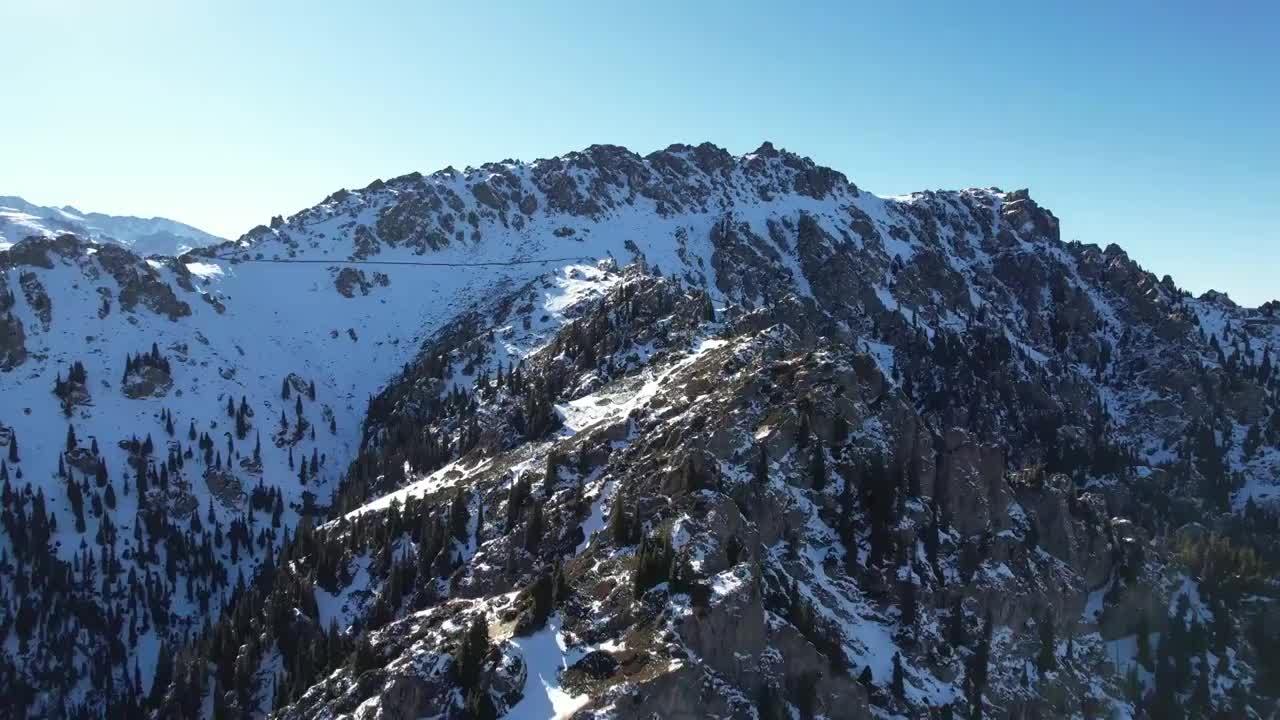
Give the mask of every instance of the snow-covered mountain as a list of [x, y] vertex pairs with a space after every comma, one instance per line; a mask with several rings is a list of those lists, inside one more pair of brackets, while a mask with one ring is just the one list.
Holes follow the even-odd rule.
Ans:
[[591, 716], [850, 717], [1163, 715], [1170, 708], [1263, 715], [1275, 694], [1276, 583], [1260, 568], [1277, 560], [1275, 500], [1280, 469], [1280, 387], [1271, 358], [1280, 348], [1278, 307], [1243, 308], [1214, 293], [1196, 299], [1142, 269], [1119, 248], [1060, 242], [1056, 218], [1024, 192], [981, 189], [878, 198], [832, 170], [768, 145], [739, 158], [711, 145], [671, 147], [644, 157], [607, 145], [551, 159], [409, 175], [335, 193], [318, 205], [183, 257], [149, 258], [68, 235], [24, 240], [0, 254], [0, 472], [4, 477], [0, 566], [0, 709], [14, 715], [208, 717], [514, 717]]
[[53, 237], [60, 234], [69, 233], [97, 242], [118, 244], [128, 248], [140, 255], [178, 255], [192, 249], [223, 242], [222, 238], [173, 220], [158, 217], [148, 218], [110, 215], [96, 212], [84, 213], [70, 206], [58, 207], [39, 206], [14, 196], [0, 196], [0, 250], [30, 236]]

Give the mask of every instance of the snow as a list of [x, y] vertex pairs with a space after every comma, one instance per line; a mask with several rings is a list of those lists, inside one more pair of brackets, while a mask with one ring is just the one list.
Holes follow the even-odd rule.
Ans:
[[1103, 586], [1095, 590], [1091, 591], [1087, 599], [1081, 618], [1082, 622], [1091, 623], [1098, 621], [1104, 608], [1104, 603], [1106, 595], [1114, 585], [1115, 579], [1114, 574]]
[[712, 592], [719, 597], [724, 597], [736, 594], [744, 586], [750, 578], [744, 577], [749, 571], [746, 565], [740, 564], [717, 574], [711, 578], [710, 585]]
[[528, 637], [520, 638], [511, 638], [510, 642], [519, 649], [526, 664], [527, 673], [522, 699], [504, 716], [510, 720], [545, 720], [567, 718], [590, 701], [588, 695], [573, 696], [561, 688], [560, 672], [577, 660], [584, 652], [580, 650], [571, 650], [566, 646], [564, 637], [560, 632], [561, 622], [557, 616], [552, 616], [544, 629]]
[[327, 631], [331, 623], [336, 623], [340, 631], [346, 631], [349, 627], [357, 609], [355, 602], [357, 594], [365, 592], [370, 583], [368, 568], [370, 561], [366, 556], [355, 560], [356, 570], [351, 582], [335, 594], [319, 586], [313, 590], [319, 613], [319, 626]]
[[220, 276], [224, 273], [221, 266], [213, 263], [201, 262], [190, 262], [186, 264], [187, 270], [194, 275], [203, 279], [207, 279], [216, 276]]
[[588, 547], [595, 534], [604, 528], [607, 522], [607, 517], [605, 505], [612, 497], [615, 483], [611, 481], [604, 484], [592, 500], [592, 504], [590, 513], [582, 525], [583, 539], [574, 550], [575, 557]]
[[52, 237], [67, 232], [97, 242], [118, 244], [132, 249], [142, 255], [163, 255], [174, 256], [192, 249], [222, 242], [221, 238], [185, 224], [164, 218], [142, 218], [94, 213], [82, 213], [70, 207], [59, 208], [39, 206], [28, 202], [19, 197], [0, 196], [0, 250], [29, 236], [41, 236]]
[[605, 392], [591, 394], [555, 406], [563, 420], [564, 434], [570, 436], [599, 423], [624, 417], [634, 409], [644, 406], [666, 385], [669, 379], [693, 363], [705, 353], [728, 343], [721, 338], [702, 338], [689, 354], [657, 373], [646, 371], [642, 378], [644, 382], [638, 389], [634, 389], [635, 381], [631, 378], [610, 386]]
[[[1133, 668], [1137, 669], [1141, 681], [1145, 687], [1150, 688], [1154, 686], [1154, 675], [1144, 668], [1138, 661], [1138, 635], [1128, 635], [1103, 643], [1106, 658], [1114, 664], [1118, 674], [1122, 677]], [[1159, 646], [1162, 633], [1153, 633], [1149, 636], [1152, 655], [1154, 658]]]
[[492, 458], [487, 458], [473, 466], [468, 466], [470, 458], [455, 460], [422, 478], [411, 483], [395, 491], [379, 497], [346, 514], [346, 519], [352, 519], [364, 513], [381, 511], [390, 507], [393, 502], [404, 505], [411, 499], [431, 494], [448, 487], [453, 487], [473, 474], [480, 472], [492, 463]]
[[1193, 621], [1205, 625], [1212, 623], [1213, 619], [1212, 610], [1202, 601], [1199, 589], [1199, 583], [1194, 579], [1185, 575], [1181, 575], [1178, 589], [1170, 594], [1170, 600], [1168, 609], [1170, 617], [1175, 617], [1182, 597], [1186, 597], [1188, 601], [1186, 615], [1182, 618], [1185, 623]]

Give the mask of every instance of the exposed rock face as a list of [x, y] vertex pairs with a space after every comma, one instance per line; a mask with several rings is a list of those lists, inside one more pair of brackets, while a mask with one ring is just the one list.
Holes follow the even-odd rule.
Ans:
[[23, 325], [20, 319], [11, 313], [5, 312], [0, 318], [0, 371], [8, 372], [22, 364], [26, 359], [25, 334]]
[[220, 469], [212, 468], [205, 471], [204, 478], [211, 494], [226, 506], [239, 508], [244, 505], [245, 495], [241, 483], [238, 477], [228, 469]]
[[385, 273], [373, 272], [371, 279], [367, 279], [363, 270], [346, 267], [337, 272], [335, 279], [335, 286], [338, 292], [345, 297], [350, 298], [355, 297], [357, 291], [362, 295], [368, 295], [374, 286], [385, 287], [390, 284], [390, 279]]
[[962, 535], [972, 535], [988, 530], [998, 531], [1006, 527], [1008, 498], [1005, 488], [1003, 452], [995, 446], [978, 444], [963, 431], [952, 429], [944, 436], [945, 450], [940, 476], [946, 485], [945, 492], [935, 489], [935, 496], [942, 495], [945, 499], [942, 510]]
[[52, 321], [52, 301], [36, 274], [32, 272], [23, 272], [20, 276], [20, 284], [28, 306], [32, 309], [44, 329], [48, 330]]
[[171, 321], [188, 316], [192, 313], [189, 304], [177, 297], [172, 288], [161, 280], [158, 273], [150, 267], [136, 262], [136, 256], [124, 249], [114, 246], [103, 246], [95, 256], [102, 266], [117, 282], [119, 289], [118, 299], [122, 308], [131, 312], [139, 303], [156, 314], [167, 316]]
[[144, 366], [137, 371], [128, 374], [122, 387], [122, 392], [128, 397], [134, 399], [149, 397], [163, 397], [167, 395], [173, 383], [170, 374], [157, 367]]

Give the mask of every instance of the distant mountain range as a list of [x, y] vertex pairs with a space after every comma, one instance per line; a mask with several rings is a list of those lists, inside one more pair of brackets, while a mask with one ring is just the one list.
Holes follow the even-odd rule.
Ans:
[[222, 242], [222, 238], [177, 221], [161, 217], [145, 218], [112, 215], [93, 212], [87, 213], [70, 206], [54, 207], [36, 205], [16, 196], [0, 196], [0, 250], [30, 236], [54, 236], [64, 233], [72, 233], [94, 241], [122, 245], [141, 255], [177, 255], [192, 249]]

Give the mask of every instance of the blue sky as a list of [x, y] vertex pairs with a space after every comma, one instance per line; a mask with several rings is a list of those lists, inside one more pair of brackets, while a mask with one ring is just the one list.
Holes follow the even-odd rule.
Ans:
[[334, 190], [408, 172], [512, 158], [531, 160], [598, 143], [622, 144], [643, 154], [675, 142], [711, 141], [742, 154], [766, 139], [842, 171], [861, 187], [880, 194], [974, 186], [1024, 187], [1062, 219], [1064, 239], [1121, 245], [1148, 268], [1197, 293], [1213, 286], [1250, 305], [1280, 296], [1280, 233], [1272, 216], [1280, 206], [1280, 10], [1275, 3], [721, 3], [241, 2], [5, 0], [0, 5], [6, 102], [0, 113], [0, 193], [107, 212], [166, 215], [232, 237], [271, 217], [313, 205]]

